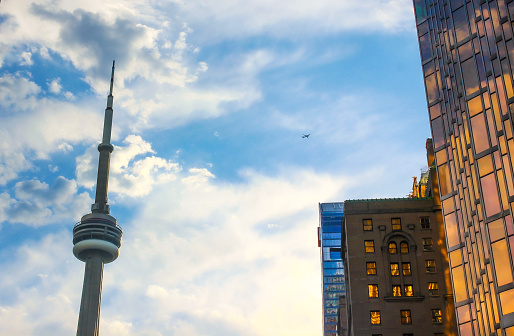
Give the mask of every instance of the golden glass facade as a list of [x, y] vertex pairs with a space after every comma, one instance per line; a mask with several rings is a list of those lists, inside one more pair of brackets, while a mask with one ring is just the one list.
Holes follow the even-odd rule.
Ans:
[[[492, 336], [514, 335], [514, 295], [513, 272], [514, 230], [512, 220], [514, 201], [513, 167], [514, 163], [514, 94], [512, 76], [514, 68], [514, 41], [513, 37], [514, 3], [510, 0], [414, 0], [414, 5], [424, 81], [435, 154], [450, 263], [460, 335]], [[434, 323], [438, 323], [438, 312], [434, 308], [432, 317]], [[427, 273], [436, 267], [427, 261]], [[432, 283], [431, 294], [437, 290]]]

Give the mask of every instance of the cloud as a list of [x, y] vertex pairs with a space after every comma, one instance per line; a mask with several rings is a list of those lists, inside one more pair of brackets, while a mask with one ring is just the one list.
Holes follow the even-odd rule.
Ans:
[[12, 223], [20, 223], [32, 226], [40, 226], [67, 220], [73, 222], [77, 220], [88, 211], [88, 206], [92, 202], [88, 194], [84, 192], [80, 194], [77, 193], [77, 185], [75, 181], [59, 176], [51, 186], [44, 182], [37, 180], [32, 180], [17, 182], [14, 189], [15, 198], [11, 198], [7, 193], [2, 194], [4, 204], [0, 212], [0, 220]]
[[[147, 154], [153, 154], [150, 143], [146, 142], [139, 136], [133, 135], [129, 135], [123, 142], [126, 146], [116, 146], [111, 157], [111, 161], [109, 183], [109, 191], [115, 193], [119, 196], [137, 197], [147, 195], [152, 189], [154, 185], [175, 179], [180, 169], [178, 164], [162, 158], [154, 156], [147, 156]], [[84, 155], [77, 157], [77, 165], [76, 170], [77, 180], [79, 184], [88, 188], [92, 188], [96, 183], [98, 156], [98, 152], [95, 145], [88, 149]]]
[[61, 92], [62, 86], [60, 83], [60, 78], [56, 78], [49, 82], [48, 81], [48, 85], [49, 91], [55, 94], [59, 94]]

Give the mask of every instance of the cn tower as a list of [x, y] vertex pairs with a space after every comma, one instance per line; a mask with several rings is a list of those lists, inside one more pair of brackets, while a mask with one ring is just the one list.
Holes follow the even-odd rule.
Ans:
[[113, 96], [114, 60], [113, 62], [110, 86], [110, 92], [107, 99], [107, 105], [105, 113], [102, 143], [98, 145], [99, 159], [95, 202], [91, 208], [92, 212], [83, 216], [73, 229], [73, 252], [76, 257], [85, 263], [85, 272], [77, 331], [77, 336], [97, 336], [99, 332], [99, 324], [103, 269], [104, 264], [112, 262], [118, 257], [121, 244], [122, 230], [116, 223], [116, 219], [109, 215], [110, 210], [107, 197], [110, 157], [113, 147], [110, 142], [113, 113]]

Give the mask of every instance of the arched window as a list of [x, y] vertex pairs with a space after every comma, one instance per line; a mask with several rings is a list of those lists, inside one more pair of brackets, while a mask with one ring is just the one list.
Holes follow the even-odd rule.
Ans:
[[390, 242], [388, 246], [389, 248], [389, 253], [392, 254], [396, 254], [397, 252], [397, 247], [396, 243], [392, 242], [391, 243]]
[[403, 253], [409, 253], [409, 248], [407, 243], [405, 242], [401, 242], [400, 247], [400, 252]]

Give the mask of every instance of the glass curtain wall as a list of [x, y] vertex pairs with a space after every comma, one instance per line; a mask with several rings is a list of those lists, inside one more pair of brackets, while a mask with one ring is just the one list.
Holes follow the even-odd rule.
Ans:
[[413, 0], [428, 109], [434, 146], [450, 263], [460, 336], [514, 335], [514, 294], [513, 273], [514, 231], [512, 220], [512, 208], [514, 204], [513, 162], [514, 154], [513, 123], [514, 97], [512, 74], [514, 67], [514, 43], [513, 36], [514, 2], [502, 0]]
[[324, 336], [337, 336], [339, 297], [345, 296], [345, 287], [343, 267], [341, 256], [341, 224], [343, 216], [343, 203], [322, 203], [320, 206], [320, 216], [319, 239], [321, 251], [323, 298], [323, 320]]

